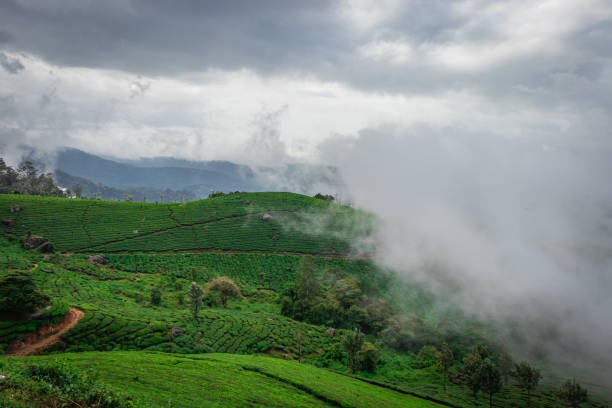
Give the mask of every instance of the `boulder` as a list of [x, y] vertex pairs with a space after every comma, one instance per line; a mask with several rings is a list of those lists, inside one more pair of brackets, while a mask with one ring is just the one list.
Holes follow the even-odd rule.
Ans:
[[266, 221], [268, 221], [272, 219], [273, 218], [272, 214], [268, 213], [264, 213], [261, 217], [261, 220]]
[[106, 257], [99, 255], [92, 255], [88, 257], [88, 261], [92, 263], [103, 265], [104, 265], [108, 264], [108, 260]]
[[28, 250], [31, 249], [37, 249], [35, 248], [43, 249], [49, 246], [49, 240], [43, 237], [31, 236], [29, 236], [22, 241], [22, 244], [23, 248]]

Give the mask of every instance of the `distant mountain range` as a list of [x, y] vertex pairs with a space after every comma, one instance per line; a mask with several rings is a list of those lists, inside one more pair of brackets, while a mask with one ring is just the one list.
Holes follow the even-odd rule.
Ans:
[[340, 179], [335, 168], [327, 166], [317, 166], [302, 164], [290, 164], [277, 167], [261, 167], [255, 168], [226, 161], [191, 161], [167, 157], [146, 158], [135, 160], [108, 159], [70, 148], [60, 151], [57, 156], [55, 175], [58, 185], [73, 190], [78, 184], [83, 192], [83, 196], [115, 200], [131, 199], [135, 201], [187, 201], [208, 196], [211, 192], [250, 191], [290, 191], [312, 195], [318, 192], [335, 193], [341, 186]]

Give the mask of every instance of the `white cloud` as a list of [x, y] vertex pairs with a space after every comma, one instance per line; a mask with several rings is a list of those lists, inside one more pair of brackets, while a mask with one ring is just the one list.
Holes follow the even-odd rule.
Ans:
[[364, 57], [381, 62], [389, 62], [395, 64], [401, 64], [409, 62], [412, 56], [412, 50], [411, 46], [407, 41], [397, 40], [377, 40], [366, 43], [358, 49]]
[[559, 55], [564, 52], [568, 35], [577, 32], [585, 26], [612, 19], [612, 4], [603, 0], [591, 0], [582, 2], [549, 0], [542, 2], [523, 1], [519, 2], [484, 2], [476, 1], [455, 3], [455, 13], [466, 18], [466, 22], [454, 31], [450, 40], [425, 44], [422, 49], [424, 57], [432, 64], [437, 64], [452, 69], [468, 71], [482, 71], [518, 58], [546, 54]]
[[383, 23], [395, 13], [401, 4], [401, 0], [343, 0], [339, 7], [339, 14], [353, 24], [353, 26], [359, 30], [370, 30]]

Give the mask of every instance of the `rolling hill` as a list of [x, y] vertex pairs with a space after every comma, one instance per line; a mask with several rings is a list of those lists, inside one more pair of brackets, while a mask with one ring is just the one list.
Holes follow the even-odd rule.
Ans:
[[433, 401], [374, 385], [322, 369], [303, 364], [266, 357], [222, 354], [189, 355], [130, 352], [91, 353], [70, 353], [60, 356], [33, 357], [18, 360], [17, 363], [41, 364], [62, 361], [79, 368], [94, 371], [102, 381], [116, 390], [137, 398], [138, 406], [157, 407], [165, 406], [180, 407], [234, 407], [255, 406], [278, 407], [361, 407], [366, 408], [381, 404], [386, 407], [434, 408], [447, 406]]
[[[26, 320], [0, 320], [0, 350], [11, 354], [25, 342], [34, 342], [52, 327], [62, 327], [72, 310], [79, 310], [78, 321], [45, 350], [46, 357], [2, 357], [0, 364], [9, 375], [11, 367], [52, 364], [57, 360], [83, 371], [89, 370], [104, 384], [144, 406], [340, 406], [344, 407], [395, 406], [426, 407], [444, 406], [483, 407], [487, 399], [482, 393], [476, 398], [464, 387], [451, 382], [445, 391], [435, 362], [420, 354], [421, 347], [448, 341], [456, 355], [453, 372], [459, 369], [460, 359], [481, 337], [481, 329], [457, 313], [440, 307], [426, 290], [407, 283], [369, 259], [372, 248], [364, 244], [373, 228], [374, 217], [353, 209], [303, 195], [287, 193], [238, 193], [187, 203], [159, 204], [9, 195], [0, 195], [0, 220], [9, 221], [0, 225], [0, 278], [17, 273], [30, 274], [39, 289], [53, 300], [50, 307]], [[391, 345], [381, 331], [372, 330], [365, 337], [379, 348], [381, 360], [376, 372], [348, 373], [342, 344], [348, 328], [332, 320], [319, 323], [289, 318], [283, 311], [284, 302], [306, 267], [313, 270], [331, 304], [347, 294], [357, 292], [359, 305], [346, 316], [385, 311], [387, 321], [397, 321], [404, 346]], [[242, 294], [225, 307], [208, 302], [194, 321], [185, 295], [192, 281], [202, 286], [219, 276], [230, 277], [240, 288]], [[559, 379], [551, 375], [533, 397], [534, 407], [561, 407], [553, 390]], [[494, 407], [525, 406], [524, 394], [511, 382], [494, 399]], [[53, 251], [23, 250], [22, 240], [34, 237], [48, 238]], [[12, 399], [11, 388], [0, 388], [0, 396], [15, 406], [31, 406]], [[153, 304], [152, 291], [161, 293], [161, 303]], [[91, 255], [103, 255], [104, 263], [92, 262]], [[334, 298], [330, 288], [343, 288]]]

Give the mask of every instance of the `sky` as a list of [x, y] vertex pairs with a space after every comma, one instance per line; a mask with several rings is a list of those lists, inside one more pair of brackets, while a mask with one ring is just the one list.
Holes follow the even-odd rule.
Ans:
[[[70, 146], [101, 154], [127, 158], [167, 155], [197, 159], [221, 158], [242, 161], [319, 160], [319, 144], [333, 136], [357, 137], [361, 130], [393, 126], [490, 134], [515, 138], [573, 133], [605, 136], [610, 126], [611, 87], [610, 46], [612, 4], [604, 0], [570, 1], [336, 1], [181, 2], [155, 1], [57, 1], [7, 0], [0, 3], [0, 134], [6, 146], [22, 141], [53, 151], [57, 146]], [[255, 157], [249, 147], [261, 137], [262, 122], [272, 119], [276, 130]]]
[[205, 2], [199, 1], [61, 1], [5, 0], [0, 3], [0, 152], [16, 162], [20, 145], [31, 145], [50, 153], [66, 145], [106, 156], [125, 158], [168, 156], [200, 160], [223, 159], [264, 166], [299, 161], [337, 165], [348, 187], [343, 195], [357, 206], [375, 212], [381, 220], [378, 260], [413, 281], [418, 281], [479, 318], [516, 321], [533, 337], [527, 348], [545, 347], [567, 361], [600, 374], [612, 366], [612, 204], [612, 40], [612, 2], [604, 0], [508, 1], [474, 0], [457, 1], [415, 0]]

